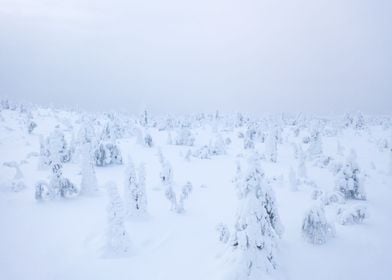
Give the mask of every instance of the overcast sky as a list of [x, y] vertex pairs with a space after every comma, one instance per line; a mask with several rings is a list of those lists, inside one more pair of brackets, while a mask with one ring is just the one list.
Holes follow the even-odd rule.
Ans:
[[125, 109], [136, 113], [146, 107], [158, 113], [220, 110], [225, 111], [266, 112], [296, 111], [317, 112], [339, 112], [357, 110], [372, 113], [392, 113], [392, 0], [144, 0], [0, 0], [0, 96], [59, 106], [77, 106], [91, 110], [112, 109]]

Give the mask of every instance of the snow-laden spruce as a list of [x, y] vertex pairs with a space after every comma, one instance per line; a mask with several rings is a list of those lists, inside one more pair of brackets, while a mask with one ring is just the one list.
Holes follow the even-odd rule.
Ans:
[[335, 233], [333, 225], [328, 222], [326, 218], [324, 207], [320, 204], [316, 204], [306, 213], [302, 225], [302, 233], [304, 238], [310, 243], [320, 245], [326, 243], [330, 238], [334, 237]]
[[145, 185], [145, 169], [143, 164], [140, 165], [138, 171], [138, 176], [137, 176], [133, 161], [129, 157], [125, 173], [125, 208], [127, 217], [145, 216], [147, 213], [147, 199]]
[[236, 183], [240, 201], [240, 207], [237, 216], [231, 245], [233, 248], [237, 263], [235, 275], [234, 279], [256, 279], [267, 273], [272, 272], [278, 265], [276, 253], [278, 237], [283, 231], [277, 211], [274, 194], [272, 190], [266, 183], [264, 177], [264, 173], [261, 169], [260, 164], [258, 160], [253, 159], [248, 162], [248, 170], [241, 176], [237, 176]]
[[346, 162], [340, 170], [337, 175], [336, 184], [336, 188], [343, 194], [346, 199], [365, 200], [366, 196], [362, 181], [359, 167], [356, 161], [356, 154], [354, 150], [351, 150], [351, 152], [346, 161]]
[[98, 191], [98, 185], [94, 166], [92, 154], [92, 148], [91, 143], [86, 142], [88, 143], [83, 144], [82, 149], [82, 176], [80, 192], [81, 195], [87, 195], [87, 196], [96, 194]]
[[106, 184], [106, 188], [108, 193], [107, 218], [106, 243], [104, 249], [104, 257], [126, 257], [130, 255], [132, 246], [130, 238], [126, 230], [124, 223], [125, 218], [124, 215], [124, 207], [116, 185], [113, 181]]

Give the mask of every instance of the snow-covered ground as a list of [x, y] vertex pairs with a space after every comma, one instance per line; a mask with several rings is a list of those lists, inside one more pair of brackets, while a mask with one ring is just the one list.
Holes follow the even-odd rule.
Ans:
[[[191, 123], [189, 129], [195, 138], [194, 146], [168, 144], [169, 129], [174, 142], [177, 135], [176, 124], [172, 128], [162, 127], [158, 119], [143, 126], [138, 118], [124, 116], [116, 117], [123, 134], [116, 140], [125, 164], [95, 167], [99, 188], [97, 195], [42, 201], [35, 200], [35, 183], [50, 176], [50, 168], [39, 168], [40, 156], [40, 135], [47, 137], [57, 125], [65, 135], [69, 146], [73, 135], [77, 136], [84, 114], [78, 112], [37, 108], [28, 109], [30, 116], [18, 107], [14, 110], [2, 109], [0, 117], [0, 279], [162, 279], [172, 280], [231, 279], [236, 268], [232, 263], [233, 249], [220, 241], [216, 225], [223, 223], [233, 230], [239, 204], [235, 186], [237, 162], [243, 163], [256, 150], [261, 157], [261, 166], [276, 196], [277, 206], [284, 232], [278, 242], [276, 270], [269, 274], [270, 279], [356, 279], [390, 279], [392, 272], [392, 202], [392, 177], [389, 173], [391, 168], [392, 124], [390, 118], [366, 117], [362, 128], [343, 127], [344, 118], [302, 118], [294, 125], [280, 116], [268, 117], [256, 121], [246, 120], [236, 124], [237, 116], [216, 117], [173, 118], [174, 122]], [[129, 155], [137, 166], [144, 162], [146, 171], [147, 216], [126, 218], [124, 226], [131, 240], [130, 254], [125, 257], [107, 257], [104, 252], [106, 242], [108, 197], [104, 187], [109, 180], [117, 183], [122, 199], [124, 195], [125, 170]], [[367, 200], [351, 200], [325, 205], [327, 219], [335, 228], [335, 236], [322, 245], [308, 243], [302, 233], [302, 222], [308, 209], [317, 202], [312, 198], [315, 188], [329, 194], [334, 191], [337, 176], [333, 171], [333, 165], [344, 163], [351, 149], [355, 149]], [[289, 178], [290, 167], [297, 173], [298, 159], [294, 157], [293, 144], [301, 145], [305, 154], [309, 145], [302, 140], [309, 136], [313, 123], [321, 123], [322, 158], [332, 158], [325, 165], [315, 160], [306, 159], [307, 177], [300, 180], [297, 190], [293, 190]], [[181, 186], [190, 180], [194, 189], [185, 203], [185, 213], [170, 211], [171, 206], [160, 180], [161, 167], [158, 155], [159, 149], [172, 166], [175, 192], [179, 194]], [[256, 123], [262, 124], [255, 129], [268, 137], [272, 123], [281, 127], [281, 142], [277, 143], [277, 163], [265, 159], [266, 144], [259, 137], [253, 138], [255, 148], [243, 149], [248, 128]], [[351, 205], [361, 205], [367, 208], [367, 216], [361, 224], [342, 225], [337, 222], [337, 212], [340, 207], [346, 208]], [[226, 154], [212, 155], [207, 159], [191, 155], [204, 145], [208, 145], [218, 134], [224, 139], [231, 138], [225, 145]], [[82, 176], [79, 154], [75, 151], [70, 162], [64, 163], [64, 175], [79, 188]], [[139, 134], [145, 135], [147, 129], [153, 140], [152, 148], [142, 144]], [[96, 115], [95, 129], [99, 130], [108, 118], [104, 115]], [[11, 161], [16, 162], [23, 174], [22, 178], [14, 179], [15, 168], [8, 166]], [[38, 126], [29, 134], [26, 125], [33, 120]], [[16, 179], [26, 186], [18, 189], [15, 185]], [[293, 131], [297, 126], [300, 130], [298, 137]]]

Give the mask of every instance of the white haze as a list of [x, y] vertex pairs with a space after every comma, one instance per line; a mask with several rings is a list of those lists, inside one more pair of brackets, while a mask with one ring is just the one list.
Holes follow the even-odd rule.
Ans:
[[298, 0], [201, 0], [195, 1], [173, 0], [119, 0], [107, 1], [69, 0], [0, 0], [0, 95], [15, 99], [59, 106], [79, 106], [90, 110], [119, 109], [137, 112], [145, 107], [160, 113], [203, 111], [213, 110], [259, 112], [301, 111], [312, 112], [339, 112], [357, 110], [372, 113], [391, 113], [392, 92], [392, 2], [387, 0]]

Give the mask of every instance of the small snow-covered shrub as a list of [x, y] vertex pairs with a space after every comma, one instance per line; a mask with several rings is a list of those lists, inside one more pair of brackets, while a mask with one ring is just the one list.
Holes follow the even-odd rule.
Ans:
[[313, 200], [317, 200], [318, 199], [324, 195], [323, 191], [319, 189], [314, 189], [311, 193], [311, 197]]
[[51, 191], [47, 182], [45, 181], [40, 181], [35, 184], [35, 198], [37, 201], [41, 201], [50, 200], [51, 198]]
[[30, 135], [37, 126], [37, 124], [33, 121], [29, 121], [27, 125], [27, 130]]
[[210, 157], [210, 150], [208, 146], [204, 145], [197, 149], [193, 152], [193, 156], [200, 159], [209, 159]]
[[144, 136], [144, 145], [145, 147], [149, 147], [149, 148], [153, 147], [153, 141], [152, 136], [148, 133], [146, 132]]
[[305, 239], [310, 243], [320, 245], [326, 243], [329, 239], [335, 235], [334, 228], [331, 224], [329, 224], [326, 218], [324, 208], [319, 205], [315, 205], [307, 212], [303, 221], [302, 226], [302, 233]]
[[341, 204], [345, 203], [345, 201], [344, 197], [341, 192], [336, 191], [332, 191], [334, 192], [329, 192], [325, 193], [323, 197], [322, 196], [322, 200], [326, 206], [327, 205], [334, 204], [334, 203]]
[[349, 225], [362, 223], [364, 219], [366, 219], [368, 215], [367, 209], [365, 206], [361, 205], [356, 205], [346, 208], [339, 208], [337, 215], [337, 221], [342, 225]]
[[98, 147], [95, 151], [94, 154], [95, 160], [95, 164], [98, 166], [105, 166], [115, 164], [122, 164], [122, 156], [120, 151], [116, 144], [112, 143], [105, 142], [101, 142]]
[[221, 223], [217, 225], [216, 229], [218, 233], [219, 241], [226, 244], [229, 241], [230, 237], [230, 232], [228, 228], [225, 224]]

